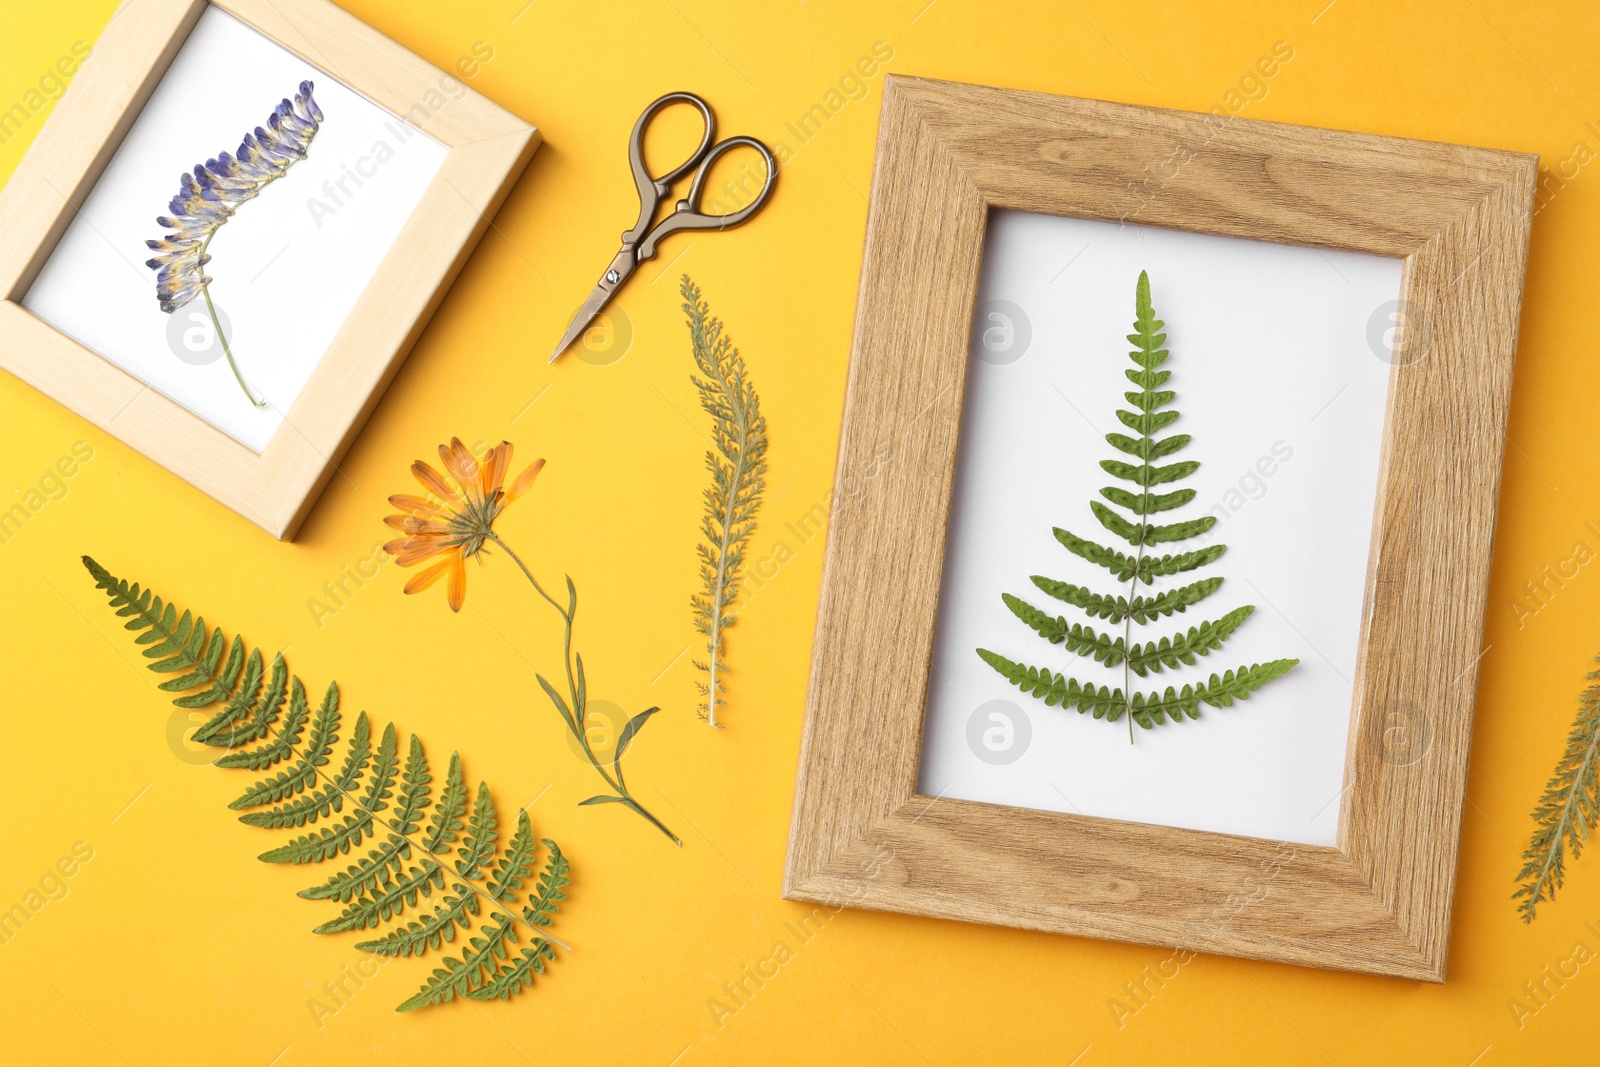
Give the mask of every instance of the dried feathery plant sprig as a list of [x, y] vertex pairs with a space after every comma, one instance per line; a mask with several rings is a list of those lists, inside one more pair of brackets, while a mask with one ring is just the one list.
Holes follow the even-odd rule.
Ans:
[[164, 238], [145, 242], [156, 254], [146, 265], [157, 272], [157, 295], [162, 312], [170, 313], [203, 295], [212, 322], [237, 382], [256, 408], [265, 407], [265, 401], [256, 398], [245, 383], [221, 325], [208, 288], [213, 279], [204, 273], [210, 242], [243, 203], [257, 197], [266, 186], [283, 177], [294, 164], [306, 158], [310, 143], [319, 131], [324, 115], [313, 96], [313, 82], [304, 80], [293, 100], [285, 98], [268, 118], [267, 125], [245, 135], [236, 156], [225, 151], [181, 176], [179, 193], [169, 203], [170, 216], [157, 217], [156, 223], [171, 232]]
[[708, 449], [705, 462], [713, 482], [704, 492], [706, 510], [701, 529], [706, 541], [698, 545], [704, 592], [691, 598], [697, 631], [707, 638], [706, 660], [693, 662], [708, 678], [697, 686], [705, 699], [699, 710], [710, 726], [719, 727], [717, 713], [727, 671], [723, 647], [726, 630], [735, 624], [745, 551], [765, 487], [767, 439], [765, 420], [741, 355], [724, 334], [722, 321], [711, 316], [699, 288], [684, 274], [680, 288], [692, 340], [693, 358], [702, 376], [691, 376], [700, 394], [701, 407], [712, 417], [714, 451]]

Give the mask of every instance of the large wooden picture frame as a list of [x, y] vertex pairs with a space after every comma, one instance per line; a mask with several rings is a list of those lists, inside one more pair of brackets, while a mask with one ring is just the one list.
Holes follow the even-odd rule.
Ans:
[[463, 85], [447, 96], [438, 91], [446, 74], [326, 0], [209, 0], [218, 7], [392, 114], [404, 117], [426, 100], [424, 132], [448, 149], [441, 168], [268, 446], [258, 454], [24, 309], [20, 303], [206, 7], [208, 0], [125, 0], [0, 197], [0, 366], [281, 539], [291, 538], [540, 142], [536, 129]]
[[[1475, 692], [1536, 165], [1525, 155], [890, 76], [886, 83], [818, 624], [783, 895], [787, 897], [1443, 982]], [[1113, 221], [1402, 258], [1405, 324], [1390, 383], [1337, 847], [1282, 846], [1274, 841], [917, 795], [918, 767], [980, 261], [991, 207]], [[1398, 707], [1423, 716], [1432, 741], [1415, 761], [1382, 758], [1386, 717]], [[1428, 358], [1409, 361], [1403, 347], [1425, 336]], [[1175, 176], [1152, 191], [1151, 171]]]

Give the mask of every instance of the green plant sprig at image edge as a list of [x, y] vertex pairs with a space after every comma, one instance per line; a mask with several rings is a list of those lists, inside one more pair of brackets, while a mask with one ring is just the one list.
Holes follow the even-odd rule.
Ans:
[[1534, 921], [1539, 903], [1552, 899], [1564, 882], [1566, 854], [1569, 847], [1573, 858], [1578, 859], [1593, 827], [1600, 821], [1600, 680], [1600, 669], [1585, 674], [1590, 684], [1580, 694], [1577, 712], [1562, 755], [1532, 815], [1535, 826], [1517, 878], [1521, 884], [1512, 897], [1525, 924]]
[[[452, 754], [442, 789], [435, 800], [432, 773], [419, 739], [413, 735], [402, 767], [399, 735], [392, 723], [385, 727], [375, 751], [366, 712], [357, 715], [338, 772], [331, 770], [342, 722], [337, 684], [331, 684], [314, 712], [299, 678], [289, 675], [281, 652], [264, 668], [262, 653], [225, 634], [140, 586], [119, 580], [86, 555], [82, 561], [142, 649], [150, 671], [176, 676], [159, 684], [180, 709], [219, 708], [192, 738], [222, 751], [215, 766], [275, 773], [259, 780], [230, 805], [246, 824], [273, 829], [319, 828], [259, 856], [264, 863], [323, 863], [372, 843], [365, 856], [298, 895], [345, 905], [338, 916], [314, 928], [317, 934], [395, 926], [385, 936], [356, 944], [359, 950], [392, 957], [436, 955], [461, 932], [465, 943], [459, 955], [444, 954], [419, 991], [396, 1008], [403, 1012], [455, 999], [504, 1000], [530, 987], [561, 943], [548, 932], [570, 878], [570, 864], [556, 844], [545, 838], [546, 861], [536, 880], [532, 875], [539, 847], [525, 809], [502, 849], [496, 812], [487, 782], [472, 791], [457, 754]], [[532, 939], [513, 955], [520, 926]], [[417, 911], [438, 896], [431, 911]]]

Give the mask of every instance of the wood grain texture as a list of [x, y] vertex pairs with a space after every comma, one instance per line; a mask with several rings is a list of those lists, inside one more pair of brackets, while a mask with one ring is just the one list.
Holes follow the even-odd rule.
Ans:
[[[1443, 982], [1491, 548], [1536, 169], [1534, 156], [889, 76], [884, 98], [835, 489], [841, 498], [828, 543], [784, 887], [784, 896]], [[991, 206], [1402, 257], [1404, 326], [1391, 378], [1337, 849], [920, 796], [916, 782], [980, 257]], [[1395, 724], [1427, 743], [1390, 744]]]
[[0, 366], [282, 540], [293, 536], [541, 141], [538, 131], [326, 0], [215, 0], [215, 4], [375, 104], [415, 125], [449, 150], [439, 172], [268, 445], [258, 454], [27, 312], [19, 303], [207, 5], [204, 0], [125, 0], [0, 197]]

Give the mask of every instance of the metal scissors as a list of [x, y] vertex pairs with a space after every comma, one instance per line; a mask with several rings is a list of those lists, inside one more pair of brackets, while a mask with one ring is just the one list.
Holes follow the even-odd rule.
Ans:
[[[763, 208], [773, 192], [779, 168], [768, 146], [751, 137], [735, 136], [715, 143], [715, 117], [706, 101], [691, 92], [672, 92], [652, 101], [639, 117], [630, 136], [629, 158], [641, 205], [638, 223], [622, 234], [622, 247], [577, 313], [549, 361], [553, 363], [588, 326], [637, 267], [655, 256], [658, 243], [669, 234], [691, 230], [723, 230], [742, 224]], [[751, 203], [726, 215], [708, 215], [701, 212], [700, 203], [709, 171], [720, 156], [737, 147], [751, 147], [763, 156], [768, 171], [763, 187]], [[681, 103], [691, 104], [701, 113], [706, 127], [698, 148], [683, 164], [657, 179], [649, 173], [643, 155], [644, 136], [650, 123], [665, 107]], [[691, 170], [695, 171], [687, 196], [676, 203], [675, 210], [652, 229], [651, 225], [660, 202], [669, 195], [670, 188]]]

